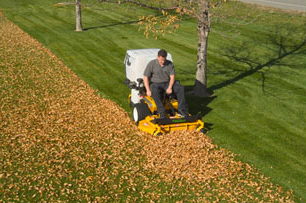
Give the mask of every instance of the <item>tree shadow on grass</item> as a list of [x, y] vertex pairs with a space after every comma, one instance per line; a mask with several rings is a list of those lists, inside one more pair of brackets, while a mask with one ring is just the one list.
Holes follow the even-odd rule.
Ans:
[[92, 27], [84, 28], [84, 31], [86, 31], [94, 29], [98, 29], [110, 27], [122, 25], [135, 24], [141, 22], [138, 20], [136, 20], [134, 21], [120, 22], [106, 25], [96, 26]]
[[[278, 66], [273, 68], [279, 68], [283, 66], [294, 67], [298, 66], [297, 62], [293, 59], [290, 63], [283, 60], [291, 57], [294, 58], [294, 56], [306, 54], [306, 33], [302, 33], [296, 37], [295, 33], [297, 33], [295, 28], [282, 27], [278, 26], [274, 30], [269, 32], [270, 33], [267, 37], [267, 40], [262, 48], [265, 49], [262, 54], [257, 54], [258, 46], [263, 46], [257, 44], [255, 40], [243, 43], [237, 46], [229, 47], [221, 50], [220, 54], [228, 58], [232, 61], [247, 65], [248, 69], [244, 71], [239, 71], [238, 75], [235, 76], [218, 84], [214, 85], [208, 88], [212, 91], [225, 87], [256, 73], [261, 73], [262, 89], [263, 93], [265, 93], [265, 76], [266, 72], [273, 66]], [[268, 70], [262, 70], [267, 66]]]
[[[208, 98], [198, 97], [187, 93], [186, 97], [186, 101], [188, 106], [188, 111], [193, 115], [199, 115], [202, 117], [208, 114], [212, 111], [212, 108], [208, 107], [208, 104], [212, 102], [217, 96], [207, 97]], [[213, 126], [213, 123], [209, 123], [204, 121], [205, 123], [205, 129], [207, 130], [211, 130]], [[192, 91], [193, 87], [194, 86], [185, 86], [185, 91], [188, 92]]]
[[[213, 92], [217, 90], [228, 86], [256, 73], [261, 73], [262, 89], [263, 93], [265, 93], [265, 74], [273, 65], [273, 68], [280, 68], [283, 66], [291, 67], [292, 68], [300, 66], [298, 61], [294, 61], [294, 57], [300, 55], [306, 55], [306, 32], [298, 34], [297, 28], [291, 27], [292, 28], [276, 26], [267, 36], [265, 42], [258, 45], [256, 39], [251, 41], [246, 41], [238, 45], [231, 46], [220, 50], [220, 55], [229, 59], [231, 64], [240, 63], [246, 65], [247, 69], [245, 70], [240, 70], [235, 67], [227, 67], [226, 72], [219, 72], [214, 74], [223, 74], [236, 75], [228, 79], [212, 86], [208, 88], [208, 91]], [[218, 97], [214, 95], [212, 97], [202, 98], [187, 94], [186, 98], [190, 113], [194, 114], [201, 113], [203, 117], [212, 111], [212, 109], [206, 106]], [[194, 86], [185, 86], [186, 92], [191, 92]], [[259, 50], [265, 50], [260, 53], [256, 52]], [[284, 59], [293, 59], [288, 62], [288, 60], [284, 61]], [[267, 69], [263, 68], [267, 67]]]
[[[131, 20], [133, 21], [119, 22], [118, 22], [106, 25], [96, 26], [85, 28], [82, 30], [86, 31], [94, 29], [98, 29], [111, 27], [116, 26], [124, 25], [137, 24], [140, 22], [144, 21], [142, 20]], [[157, 14], [154, 16], [159, 17], [157, 16], [162, 16], [162, 14]]]

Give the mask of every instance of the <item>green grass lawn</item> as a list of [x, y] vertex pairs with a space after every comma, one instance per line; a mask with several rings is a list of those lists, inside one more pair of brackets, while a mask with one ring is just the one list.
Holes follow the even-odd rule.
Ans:
[[[215, 94], [212, 98], [196, 98], [189, 95], [187, 99], [191, 113], [203, 112], [203, 118], [210, 130], [208, 135], [213, 139], [216, 144], [240, 155], [239, 159], [254, 166], [267, 176], [271, 177], [273, 182], [280, 185], [287, 190], [292, 189], [299, 202], [306, 202], [306, 107], [306, 88], [305, 84], [306, 74], [306, 48], [305, 44], [306, 36], [305, 28], [306, 22], [305, 14], [285, 13], [274, 10], [262, 10], [258, 8], [242, 6], [238, 11], [234, 9], [239, 3], [231, 3], [224, 8], [225, 12], [236, 13], [237, 17], [232, 17], [222, 21], [213, 22], [209, 40], [208, 57], [208, 85]], [[0, 0], [0, 9], [8, 18], [50, 50], [81, 78], [89, 84], [103, 96], [112, 99], [126, 110], [130, 111], [127, 101], [129, 90], [123, 83], [125, 76], [123, 61], [127, 49], [154, 48], [164, 48], [172, 54], [178, 79], [185, 85], [187, 89], [191, 89], [194, 81], [196, 62], [197, 38], [196, 23], [194, 19], [183, 20], [179, 29], [173, 34], [160, 37], [156, 40], [151, 37], [147, 39], [138, 29], [138, 25], [134, 21], [141, 15], [147, 14], [152, 11], [138, 9], [129, 5], [122, 6], [106, 4], [101, 4], [98, 9], [91, 7], [87, 7], [82, 11], [84, 32], [74, 32], [75, 26], [74, 6], [57, 7], [52, 5], [61, 1], [35, 0], [22, 1], [14, 0]], [[240, 23], [250, 13], [246, 23], [236, 26], [234, 30], [230, 23]]]

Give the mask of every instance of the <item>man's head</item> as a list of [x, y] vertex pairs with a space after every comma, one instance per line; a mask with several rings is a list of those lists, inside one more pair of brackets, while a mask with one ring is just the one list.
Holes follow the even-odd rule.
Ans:
[[166, 60], [167, 55], [167, 51], [163, 49], [162, 49], [158, 51], [158, 54], [157, 58], [160, 65], [163, 66]]

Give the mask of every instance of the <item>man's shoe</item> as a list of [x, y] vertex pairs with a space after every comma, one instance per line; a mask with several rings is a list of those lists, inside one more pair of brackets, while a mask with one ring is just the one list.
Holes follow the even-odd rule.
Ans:
[[181, 111], [179, 110], [177, 114], [178, 116], [183, 117], [187, 117], [190, 115], [185, 111]]
[[165, 112], [161, 112], [160, 114], [159, 112], [160, 119], [164, 119], [165, 117]]

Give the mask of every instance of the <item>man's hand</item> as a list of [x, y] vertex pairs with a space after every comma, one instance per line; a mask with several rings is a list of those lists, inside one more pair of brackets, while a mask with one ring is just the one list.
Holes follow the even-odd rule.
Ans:
[[149, 85], [149, 78], [146, 76], [144, 76], [143, 80], [146, 91], [147, 96], [152, 96], [152, 95]]
[[172, 92], [172, 88], [167, 88], [166, 92], [167, 94], [171, 94]]
[[166, 91], [167, 94], [171, 94], [172, 92], [172, 88], [174, 84], [175, 80], [175, 76], [174, 75], [170, 75], [170, 78], [169, 85]]
[[146, 94], [148, 95], [146, 96], [152, 96], [152, 94], [150, 90], [147, 90]]

